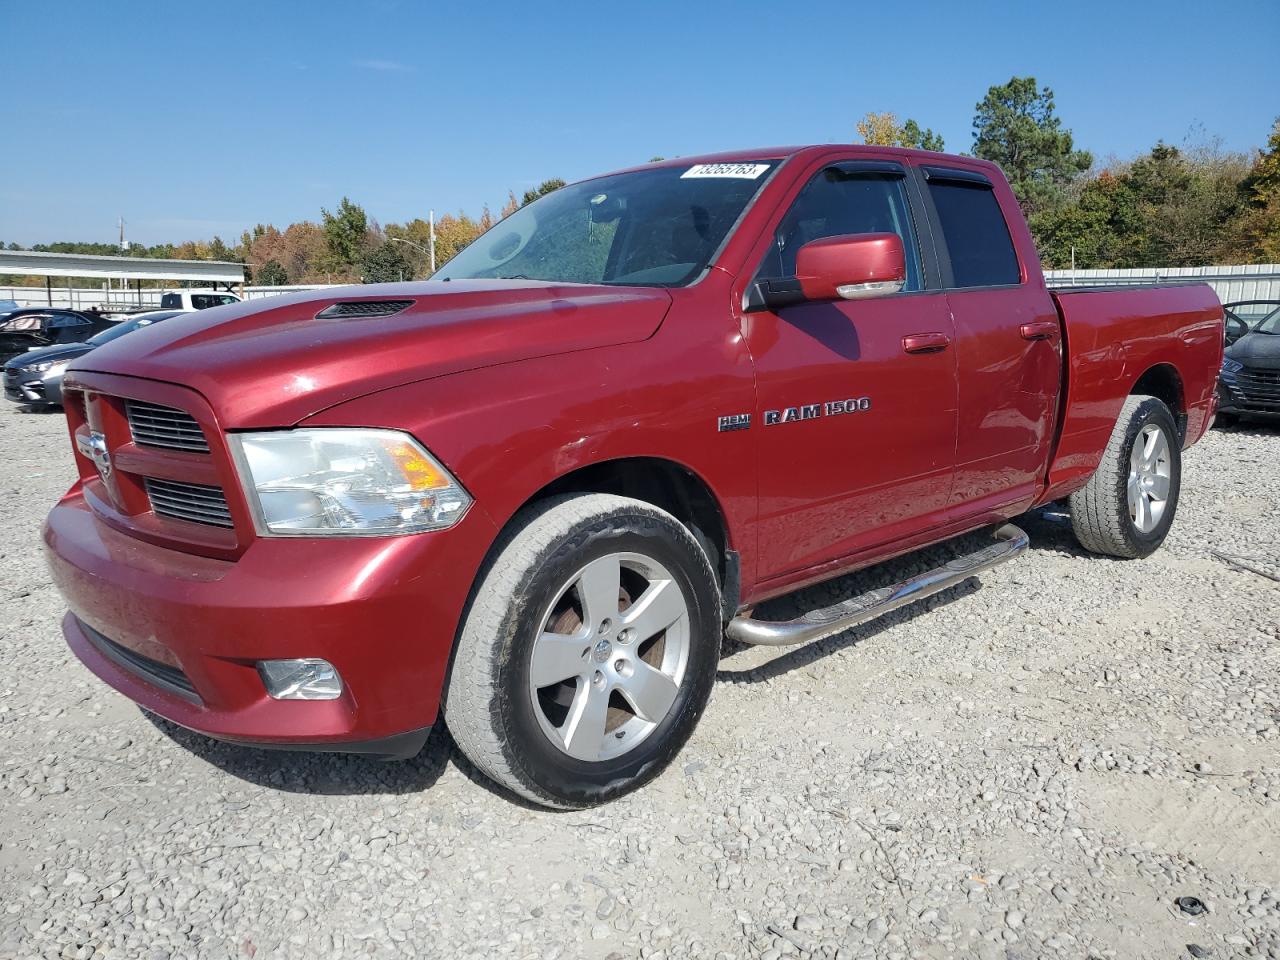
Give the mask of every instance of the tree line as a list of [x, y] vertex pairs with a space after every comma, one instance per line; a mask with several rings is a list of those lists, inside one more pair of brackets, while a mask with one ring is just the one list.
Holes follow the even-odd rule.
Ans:
[[[1280, 262], [1280, 119], [1273, 124], [1264, 148], [1248, 153], [1230, 152], [1200, 133], [1181, 147], [1158, 141], [1148, 152], [1128, 160], [1112, 159], [1100, 164], [1089, 151], [1080, 149], [1056, 112], [1053, 91], [1031, 77], [1014, 77], [1007, 83], [991, 87], [974, 109], [972, 155], [1001, 165], [1025, 213], [1045, 268], [1120, 268]], [[863, 142], [938, 150], [944, 147], [942, 138], [911, 120], [900, 124], [893, 113], [869, 113], [856, 125]]]
[[[216, 235], [211, 241], [189, 241], [179, 244], [131, 245], [124, 252], [111, 243], [60, 242], [23, 247], [10, 242], [6, 249], [45, 252], [238, 262], [246, 264], [249, 284], [264, 285], [395, 282], [429, 275], [430, 223], [422, 218], [382, 226], [348, 197], [343, 197], [333, 211], [322, 208], [320, 220], [295, 223], [282, 230], [272, 225], [259, 224], [244, 232], [236, 244], [228, 244]], [[565, 184], [563, 179], [551, 178], [518, 196], [512, 190], [496, 218], [486, 204], [478, 218], [459, 212], [438, 217], [435, 222], [436, 266], [442, 265], [500, 219]], [[0, 285], [43, 285], [41, 277], [0, 276]], [[173, 285], [162, 281], [142, 281], [143, 289]], [[97, 281], [60, 280], [60, 285], [93, 285]]]
[[[1091, 152], [1077, 147], [1071, 131], [1057, 114], [1053, 91], [1028, 75], [992, 87], [975, 107], [970, 154], [1001, 165], [1025, 214], [1046, 268], [1108, 268], [1280, 262], [1280, 118], [1273, 124], [1264, 147], [1247, 153], [1226, 151], [1202, 134], [1179, 147], [1161, 141], [1138, 157], [1097, 162]], [[246, 264], [252, 284], [265, 285], [393, 281], [427, 276], [430, 227], [422, 218], [382, 225], [345, 196], [332, 212], [322, 208], [320, 219], [291, 224], [285, 230], [259, 223], [230, 245], [220, 239], [130, 247], [127, 256], [236, 261]], [[439, 267], [504, 216], [565, 184], [555, 177], [518, 196], [512, 190], [496, 217], [486, 205], [476, 218], [461, 211], [439, 217], [435, 224], [436, 263]], [[910, 118], [900, 122], [894, 113], [872, 111], [855, 124], [861, 142], [943, 151], [943, 137]], [[32, 251], [118, 255], [114, 244], [62, 242], [32, 246]], [[0, 283], [40, 283], [40, 278], [5, 277]]]

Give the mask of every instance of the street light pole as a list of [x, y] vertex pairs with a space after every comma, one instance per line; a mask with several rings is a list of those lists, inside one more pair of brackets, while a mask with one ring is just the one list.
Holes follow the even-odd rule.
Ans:
[[388, 238], [390, 242], [398, 242], [412, 247], [427, 256], [431, 264], [431, 272], [435, 273], [434, 260], [434, 250], [428, 250], [417, 243], [403, 238], [395, 237]]
[[434, 210], [429, 210], [429, 236], [430, 258], [430, 267], [433, 275], [436, 269], [435, 242], [436, 240], [434, 222]]

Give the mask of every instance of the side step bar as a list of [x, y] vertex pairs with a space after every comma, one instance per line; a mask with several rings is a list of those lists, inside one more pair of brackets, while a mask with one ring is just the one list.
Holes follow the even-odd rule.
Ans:
[[973, 553], [952, 559], [942, 566], [896, 584], [871, 591], [807, 613], [790, 621], [762, 621], [739, 615], [726, 626], [726, 635], [733, 640], [754, 645], [783, 646], [806, 642], [837, 633], [959, 584], [970, 578], [1016, 557], [1028, 548], [1028, 535], [1014, 524], [1005, 524], [994, 532], [996, 542]]

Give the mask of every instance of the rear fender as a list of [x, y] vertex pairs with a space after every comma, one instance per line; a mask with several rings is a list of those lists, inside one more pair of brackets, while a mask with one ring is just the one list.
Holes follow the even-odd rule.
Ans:
[[1176, 417], [1186, 416], [1185, 445], [1197, 442], [1207, 425], [1222, 354], [1222, 307], [1208, 284], [1173, 284], [1164, 286], [1051, 290], [1063, 325], [1065, 367], [1063, 416], [1058, 440], [1051, 458], [1046, 489], [1039, 502], [1057, 500], [1084, 485], [1098, 466], [1124, 402], [1141, 379], [1156, 369], [1168, 369], [1180, 385], [1183, 409], [1173, 411]]

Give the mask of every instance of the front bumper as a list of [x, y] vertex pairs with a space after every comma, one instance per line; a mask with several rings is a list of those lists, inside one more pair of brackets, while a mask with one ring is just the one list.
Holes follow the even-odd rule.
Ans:
[[23, 404], [62, 404], [61, 388], [62, 375], [46, 376], [21, 370], [13, 371], [6, 369], [3, 375], [4, 398], [13, 402]]
[[1219, 381], [1217, 392], [1218, 406], [1218, 413], [1244, 417], [1272, 418], [1280, 416], [1280, 390], [1251, 383], [1243, 384], [1235, 376], [1223, 375]]
[[[473, 509], [452, 529], [417, 536], [356, 538], [263, 538], [255, 541], [234, 561], [210, 559], [148, 544], [114, 529], [94, 514], [77, 487], [53, 509], [44, 527], [46, 552], [55, 582], [71, 609], [62, 626], [71, 649], [95, 675], [142, 706], [182, 726], [219, 739], [261, 745], [400, 754], [420, 745], [436, 716], [454, 636], [475, 573], [496, 531], [481, 511]], [[344, 680], [343, 695], [330, 701], [275, 700], [267, 694], [256, 668], [258, 660], [321, 657], [334, 665]]]

